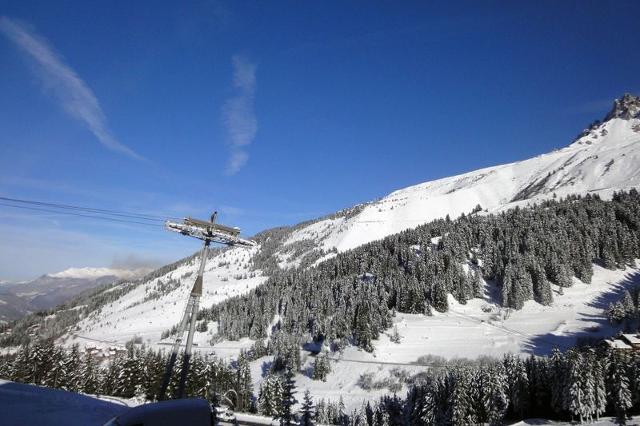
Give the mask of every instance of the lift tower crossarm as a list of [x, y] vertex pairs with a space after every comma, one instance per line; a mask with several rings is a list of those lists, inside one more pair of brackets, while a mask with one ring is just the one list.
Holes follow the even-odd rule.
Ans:
[[185, 330], [188, 332], [178, 388], [176, 394], [176, 398], [183, 398], [192, 350], [195, 326], [199, 304], [199, 300], [202, 294], [203, 284], [203, 275], [209, 247], [212, 242], [229, 246], [254, 247], [257, 243], [239, 237], [240, 229], [236, 227], [230, 227], [215, 223], [218, 212], [214, 212], [210, 221], [206, 221], [189, 218], [185, 218], [182, 223], [169, 221], [165, 223], [166, 229], [205, 241], [200, 256], [200, 263], [197, 276], [193, 286], [182, 318], [176, 336], [171, 355], [167, 364], [161, 389], [158, 395], [158, 400], [164, 400], [183, 337]]

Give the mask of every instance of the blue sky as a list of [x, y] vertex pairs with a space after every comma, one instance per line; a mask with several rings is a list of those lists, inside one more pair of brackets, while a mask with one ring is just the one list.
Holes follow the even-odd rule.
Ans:
[[[583, 127], [606, 113], [613, 99], [625, 92], [640, 93], [640, 56], [636, 51], [638, 2], [368, 2], [266, 2], [230, 1], [163, 2], [2, 1], [0, 12], [0, 196], [31, 199], [174, 216], [205, 216], [213, 209], [221, 210], [221, 221], [239, 226], [249, 235], [269, 227], [295, 223], [378, 197], [406, 186], [491, 165], [527, 158], [568, 144]], [[72, 266], [103, 266], [167, 262], [195, 251], [198, 244], [157, 229], [110, 224], [0, 207], [0, 279], [23, 279]]]

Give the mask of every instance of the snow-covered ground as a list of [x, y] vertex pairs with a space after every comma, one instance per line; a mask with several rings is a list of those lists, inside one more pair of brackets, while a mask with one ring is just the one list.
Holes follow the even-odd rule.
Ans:
[[[458, 304], [450, 295], [450, 310], [445, 313], [435, 313], [431, 317], [417, 314], [397, 314], [393, 321], [401, 336], [401, 343], [390, 342], [391, 328], [374, 343], [374, 352], [370, 353], [351, 346], [339, 354], [331, 354], [332, 371], [325, 382], [311, 380], [310, 375], [314, 357], [307, 353], [303, 355], [304, 367], [309, 371], [296, 377], [296, 383], [301, 394], [308, 388], [316, 400], [322, 398], [335, 401], [342, 397], [348, 409], [356, 408], [366, 400], [371, 400], [391, 391], [388, 387], [369, 391], [359, 386], [358, 381], [363, 374], [371, 374], [374, 381], [398, 382], [397, 377], [403, 375], [412, 376], [435, 366], [430, 356], [438, 356], [449, 360], [457, 358], [475, 359], [484, 356], [500, 357], [507, 353], [525, 355], [532, 354], [547, 354], [555, 347], [565, 349], [574, 345], [579, 338], [597, 338], [614, 334], [617, 329], [609, 324], [602, 313], [611, 301], [619, 300], [621, 292], [640, 283], [640, 269], [630, 267], [624, 270], [611, 271], [595, 265], [592, 284], [585, 284], [574, 278], [574, 285], [559, 294], [559, 288], [553, 285], [554, 303], [550, 306], [543, 306], [533, 301], [527, 302], [521, 311], [513, 311], [500, 308], [491, 295], [494, 291], [488, 284], [485, 299], [472, 299], [465, 305]], [[273, 357], [264, 357], [252, 363], [252, 378], [257, 392]], [[228, 350], [219, 355], [229, 355]]]
[[533, 353], [539, 355], [548, 354], [555, 347], [565, 349], [575, 345], [578, 338], [610, 336], [615, 331], [602, 315], [609, 302], [620, 300], [622, 291], [640, 283], [640, 269], [628, 267], [624, 270], [608, 270], [594, 264], [594, 276], [591, 284], [585, 284], [576, 278], [572, 287], [563, 289], [564, 294], [560, 295], [558, 286], [553, 285], [554, 303], [550, 306], [543, 306], [531, 300], [526, 302], [524, 308], [516, 311], [501, 308], [489, 294], [483, 299], [473, 299], [462, 305], [449, 295], [449, 311], [445, 313], [434, 312], [433, 316], [398, 314], [394, 320], [402, 338], [400, 344], [392, 343], [387, 335], [381, 337], [376, 344], [375, 359], [380, 361], [415, 362], [418, 357], [426, 354], [452, 358], [467, 358], [474, 359], [480, 356], [500, 356], [506, 353]]
[[[155, 345], [160, 343], [161, 333], [179, 322], [199, 266], [199, 257], [162, 276], [143, 283], [122, 297], [82, 320], [78, 325], [78, 329], [65, 339], [66, 344], [78, 343], [82, 346], [91, 345], [95, 346], [117, 344], [123, 344], [135, 337], [140, 337], [146, 344]], [[245, 293], [262, 283], [267, 278], [258, 271], [250, 271], [250, 259], [258, 248], [235, 248], [221, 252], [207, 262], [204, 275], [203, 294], [201, 301], [201, 307], [208, 307], [227, 298]], [[215, 333], [215, 325], [206, 332], [196, 334], [194, 341], [199, 346], [206, 346]], [[164, 286], [166, 294], [161, 294]]]
[[102, 425], [115, 416], [125, 411], [131, 406], [136, 404], [127, 400], [111, 397], [102, 397], [102, 399], [92, 396], [43, 387], [16, 383], [0, 379], [0, 423], [4, 426], [14, 426], [37, 425], [41, 426], [54, 425], [79, 426]]

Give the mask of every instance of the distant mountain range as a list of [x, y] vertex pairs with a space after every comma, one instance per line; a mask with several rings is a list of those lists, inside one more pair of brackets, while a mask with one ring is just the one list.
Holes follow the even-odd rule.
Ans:
[[17, 319], [31, 312], [54, 307], [74, 297], [84, 291], [98, 286], [102, 284], [112, 283], [122, 279], [134, 279], [143, 275], [150, 270], [145, 268], [133, 270], [102, 268], [71, 268], [61, 272], [44, 275], [32, 281], [18, 283], [0, 282], [0, 321], [7, 321]]

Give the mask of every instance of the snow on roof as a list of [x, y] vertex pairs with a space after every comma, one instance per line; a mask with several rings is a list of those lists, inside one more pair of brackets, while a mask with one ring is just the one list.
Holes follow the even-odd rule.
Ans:
[[629, 344], [634, 345], [640, 345], [640, 338], [638, 335], [634, 334], [623, 334], [622, 336], [624, 340], [626, 340]]
[[631, 349], [631, 346], [630, 346], [621, 340], [617, 339], [612, 339], [614, 340], [605, 340], [606, 344], [615, 349]]

